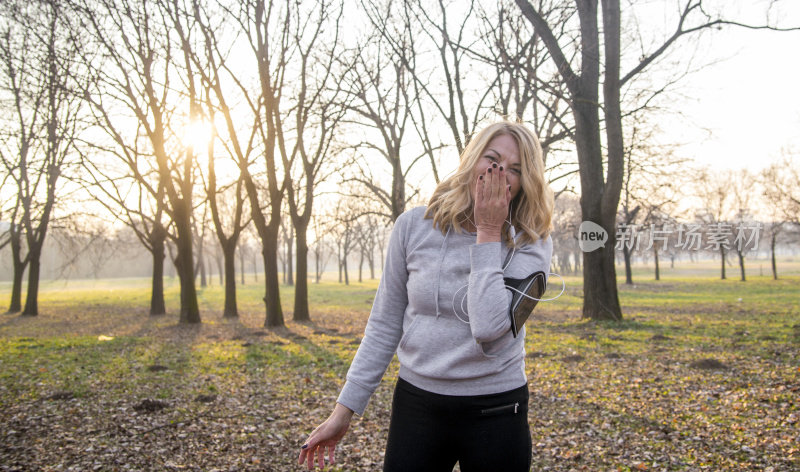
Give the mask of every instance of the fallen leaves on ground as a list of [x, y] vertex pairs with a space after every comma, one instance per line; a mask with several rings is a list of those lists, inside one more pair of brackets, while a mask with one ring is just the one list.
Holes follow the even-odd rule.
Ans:
[[[314, 316], [318, 324], [289, 324], [286, 330], [264, 330], [260, 314], [245, 314], [237, 321], [223, 321], [220, 314], [206, 313], [202, 326], [179, 326], [174, 318], [125, 317], [134, 324], [113, 328], [109, 323], [89, 318], [79, 308], [50, 316], [60, 330], [47, 332], [47, 319], [7, 318], [0, 332], [0, 471], [277, 471], [304, 470], [295, 464], [300, 446], [310, 431], [330, 413], [366, 321], [367, 310]], [[529, 327], [526, 366], [531, 394], [529, 413], [533, 444], [534, 470], [565, 471], [761, 470], [774, 472], [800, 470], [800, 343], [797, 311], [771, 313], [769, 332], [763, 330], [767, 319], [749, 314], [685, 313], [670, 314], [639, 312], [621, 325], [580, 322], [565, 316], [556, 321], [534, 318]], [[362, 418], [356, 418], [337, 452], [337, 471], [380, 471], [397, 366], [394, 362]]]

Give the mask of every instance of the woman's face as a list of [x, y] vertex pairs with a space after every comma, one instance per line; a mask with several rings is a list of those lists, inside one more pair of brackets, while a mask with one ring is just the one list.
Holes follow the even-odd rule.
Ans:
[[480, 175], [484, 175], [487, 169], [496, 163], [498, 167], [502, 166], [506, 177], [506, 182], [510, 187], [511, 199], [515, 199], [521, 188], [521, 166], [519, 154], [519, 148], [516, 141], [511, 135], [503, 134], [494, 137], [483, 151], [481, 156], [473, 170], [473, 177], [470, 191], [474, 199], [474, 186]]

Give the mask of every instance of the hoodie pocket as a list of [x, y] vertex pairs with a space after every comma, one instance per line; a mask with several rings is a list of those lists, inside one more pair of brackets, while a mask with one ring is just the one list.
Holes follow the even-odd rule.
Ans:
[[476, 343], [478, 349], [483, 357], [493, 359], [501, 356], [508, 357], [518, 350], [522, 350], [525, 338], [519, 337], [514, 338], [510, 330], [499, 338], [495, 340], [478, 344]]
[[400, 350], [404, 348], [415, 331], [421, 322], [421, 318], [425, 315], [416, 315], [412, 321], [408, 328], [403, 334], [400, 341], [399, 346]]
[[476, 343], [476, 348], [479, 352], [480, 355], [486, 358], [492, 359], [497, 357], [497, 354], [490, 354], [493, 351], [492, 346], [493, 342], [486, 342], [484, 343]]

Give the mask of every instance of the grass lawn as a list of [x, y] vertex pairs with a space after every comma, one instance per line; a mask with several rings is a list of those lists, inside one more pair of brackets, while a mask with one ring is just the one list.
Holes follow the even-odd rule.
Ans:
[[[263, 286], [250, 279], [239, 290], [240, 320], [222, 320], [222, 290], [217, 284], [199, 291], [203, 322], [200, 326], [177, 325], [177, 284], [168, 283], [167, 300], [170, 315], [149, 317], [147, 280], [111, 280], [44, 284], [38, 317], [0, 316], [0, 470], [120, 470], [301, 470], [293, 465], [302, 440], [329, 413], [363, 331], [377, 284], [376, 280], [344, 286], [331, 282], [311, 286], [312, 324], [291, 323], [292, 288], [282, 287], [287, 329], [264, 330]], [[687, 277], [685, 270], [662, 269], [663, 280], [656, 282], [647, 267], [636, 267], [633, 286], [619, 285], [626, 320], [617, 324], [581, 321], [581, 278], [567, 276], [565, 294], [555, 302], [541, 303], [528, 324], [526, 368], [529, 374], [531, 395], [529, 415], [533, 440], [534, 470], [799, 470], [800, 462], [800, 278], [792, 261], [778, 282], [752, 268], [747, 282], [738, 282], [738, 269], [731, 268], [728, 280], [719, 280], [712, 263]], [[394, 362], [362, 418], [355, 419], [339, 450], [337, 471], [379, 471], [396, 368]], [[0, 300], [8, 298], [8, 285], [0, 286]]]

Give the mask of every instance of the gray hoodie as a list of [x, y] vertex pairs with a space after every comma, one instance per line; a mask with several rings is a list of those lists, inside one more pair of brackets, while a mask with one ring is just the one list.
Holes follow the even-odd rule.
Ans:
[[479, 395], [503, 392], [526, 384], [524, 357], [524, 328], [515, 339], [510, 329], [509, 311], [511, 292], [504, 287], [503, 277], [523, 278], [537, 271], [549, 272], [553, 241], [549, 238], [515, 249], [504, 273], [503, 266], [511, 249], [499, 242], [476, 244], [476, 234], [451, 230], [444, 235], [429, 219], [424, 219], [425, 207], [417, 207], [402, 214], [395, 223], [388, 246], [384, 270], [363, 338], [348, 372], [338, 402], [361, 415], [396, 351], [400, 364], [399, 376], [417, 387], [435, 393], [449, 395]]

